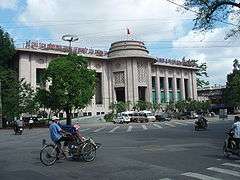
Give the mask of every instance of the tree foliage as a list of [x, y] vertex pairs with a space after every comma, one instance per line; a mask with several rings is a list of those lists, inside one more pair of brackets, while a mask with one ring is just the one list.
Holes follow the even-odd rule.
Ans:
[[67, 124], [71, 124], [71, 113], [73, 109], [81, 109], [86, 107], [89, 103], [94, 94], [95, 86], [95, 76], [96, 74], [94, 70], [90, 70], [87, 66], [88, 64], [87, 60], [80, 56], [73, 54], [69, 54], [68, 56], [56, 58], [51, 61], [45, 73], [44, 80], [45, 83], [50, 83], [48, 91], [44, 89], [38, 90], [37, 96], [40, 101], [41, 106], [47, 107], [57, 111], [65, 111], [67, 115]]
[[3, 118], [6, 119], [11, 119], [15, 117], [17, 117], [23, 113], [27, 113], [31, 114], [37, 111], [37, 105], [35, 100], [34, 102], [35, 94], [30, 85], [23, 80], [19, 81], [17, 72], [14, 69], [13, 65], [13, 61], [15, 53], [15, 48], [12, 40], [7, 32], [4, 32], [0, 27], [0, 72], [1, 90], [2, 106], [2, 110]]
[[209, 82], [206, 80], [202, 78], [206, 78], [208, 77], [207, 70], [207, 64], [205, 63], [198, 63], [198, 60], [190, 60], [190, 62], [195, 64], [195, 65], [198, 69], [196, 70], [197, 82], [197, 87], [201, 87], [209, 85]]
[[227, 81], [225, 90], [223, 91], [223, 95], [224, 103], [230, 106], [235, 107], [240, 107], [240, 68], [239, 63], [237, 59], [236, 58], [233, 62], [233, 72], [227, 75]]
[[[197, 10], [197, 15], [195, 19], [194, 20], [195, 23], [194, 28], [195, 29], [203, 31], [210, 30], [217, 26], [220, 22], [233, 25], [232, 28], [226, 37], [236, 36], [240, 35], [240, 3], [239, 3], [234, 0], [185, 0], [184, 6], [188, 9], [192, 9], [193, 11]], [[228, 22], [229, 17], [233, 19], [234, 24], [228, 23]]]
[[10, 37], [10, 36], [6, 31], [5, 33], [1, 27], [0, 28], [0, 66], [7, 68], [11, 67], [13, 62], [13, 58], [15, 54], [15, 49], [13, 41]]

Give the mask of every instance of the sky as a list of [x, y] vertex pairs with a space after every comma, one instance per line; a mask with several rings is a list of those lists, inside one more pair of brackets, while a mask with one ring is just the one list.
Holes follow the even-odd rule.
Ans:
[[[226, 75], [232, 71], [232, 63], [235, 58], [240, 59], [240, 40], [232, 38], [225, 40], [225, 37], [231, 25], [223, 24], [209, 32], [203, 33], [192, 30], [194, 24], [193, 20], [195, 16], [194, 12], [186, 11], [166, 0], [87, 0], [50, 0], [0, 0], [0, 26], [11, 35], [14, 40], [16, 47], [22, 47], [24, 42], [28, 40], [36, 40], [44, 43], [67, 44], [61, 40], [62, 35], [67, 34], [73, 34], [79, 36], [79, 41], [74, 43], [73, 46], [105, 50], [109, 49], [111, 43], [116, 41], [128, 39], [127, 32], [127, 28], [131, 31], [130, 39], [139, 40], [144, 42], [150, 53], [154, 57], [176, 59], [180, 60], [184, 57], [187, 59], [197, 59], [201, 62], [207, 63], [209, 77], [207, 79], [211, 85], [224, 85], [226, 81]], [[176, 3], [183, 4], [184, 0], [175, 0]], [[229, 19], [232, 23], [235, 20]]]

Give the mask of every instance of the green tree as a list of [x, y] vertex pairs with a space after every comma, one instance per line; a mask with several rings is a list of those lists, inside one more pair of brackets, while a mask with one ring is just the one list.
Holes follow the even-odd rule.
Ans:
[[143, 110], [152, 109], [152, 103], [150, 102], [148, 102], [140, 100], [136, 102], [138, 103], [135, 104], [135, 108], [138, 110]]
[[227, 81], [225, 90], [223, 91], [223, 95], [224, 103], [235, 108], [236, 108], [240, 107], [240, 72], [239, 67], [236, 66], [236, 64], [239, 64], [238, 60], [235, 59], [233, 63], [233, 72], [227, 75]]
[[[96, 74], [94, 70], [88, 69], [87, 64], [88, 66], [88, 61], [82, 57], [74, 54], [69, 54], [69, 55], [62, 57], [57, 58], [52, 60], [49, 65], [45, 73], [43, 80], [51, 84], [47, 90], [38, 90], [37, 96], [40, 101], [41, 106], [49, 107], [53, 110], [61, 111], [65, 111], [67, 116], [67, 124], [71, 124], [71, 113], [73, 109], [81, 109], [86, 107], [89, 103], [94, 94], [95, 86], [95, 79]], [[45, 102], [46, 98], [48, 100]]]
[[[194, 25], [194, 29], [205, 31], [210, 30], [216, 27], [219, 23], [220, 22], [227, 24], [231, 24], [232, 28], [226, 37], [237, 36], [240, 34], [240, 20], [239, 16], [240, 12], [240, 3], [239, 3], [234, 0], [185, 0], [184, 6], [189, 10], [190, 9], [195, 12], [196, 12], [196, 17], [194, 20], [195, 24]], [[235, 24], [228, 23], [228, 21], [229, 17], [234, 19]]]
[[19, 108], [18, 104], [19, 100], [19, 91], [20, 85], [18, 81], [16, 72], [7, 68], [0, 66], [0, 73], [1, 89], [2, 107], [2, 115], [4, 119], [14, 118], [15, 117], [19, 115]]
[[36, 97], [36, 93], [32, 88], [30, 84], [26, 82], [22, 79], [20, 82], [19, 93], [19, 97], [18, 95], [19, 100], [18, 102], [19, 108], [19, 112], [20, 114], [25, 113], [27, 113], [31, 115], [36, 114], [39, 109], [39, 103], [37, 101]]
[[198, 69], [196, 70], [197, 82], [197, 87], [201, 87], [209, 85], [209, 82], [202, 78], [206, 78], [208, 77], [207, 70], [207, 64], [205, 63], [198, 63], [198, 60], [190, 60], [189, 59], [190, 63], [196, 64], [195, 65]]
[[13, 58], [15, 54], [15, 49], [13, 41], [10, 37], [10, 36], [6, 31], [5, 33], [1, 27], [0, 28], [0, 66], [5, 67], [3, 68], [8, 68], [13, 67]]

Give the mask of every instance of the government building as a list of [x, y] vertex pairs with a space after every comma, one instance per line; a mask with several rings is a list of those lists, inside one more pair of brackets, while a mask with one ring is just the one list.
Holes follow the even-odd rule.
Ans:
[[[196, 72], [197, 68], [194, 64], [189, 61], [182, 61], [152, 57], [149, 53], [143, 42], [132, 40], [125, 40], [112, 43], [108, 52], [84, 48], [73, 47], [72, 51], [87, 58], [89, 62], [89, 68], [96, 70], [97, 74], [96, 90], [95, 94], [90, 103], [85, 109], [79, 110], [75, 110], [74, 116], [89, 116], [102, 115], [110, 112], [109, 106], [112, 102], [123, 101], [137, 102], [139, 100], [155, 103], [160, 103], [165, 104], [189, 98], [197, 100]], [[39, 86], [42, 74], [51, 60], [57, 57], [67, 55], [69, 48], [66, 46], [51, 44], [46, 44], [28, 41], [23, 48], [17, 48], [17, 65], [20, 79], [24, 78], [35, 89]]]

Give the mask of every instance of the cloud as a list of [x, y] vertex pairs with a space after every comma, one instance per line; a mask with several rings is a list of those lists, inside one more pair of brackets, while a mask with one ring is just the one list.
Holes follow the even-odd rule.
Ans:
[[15, 9], [17, 4], [17, 0], [0, 0], [0, 9]]
[[[63, 34], [77, 34], [80, 39], [80, 46], [97, 47], [107, 49], [109, 48], [111, 42], [126, 39], [126, 28], [130, 29], [132, 33], [132, 38], [147, 41], [156, 41], [166, 39], [171, 39], [175, 37], [177, 27], [180, 27], [185, 20], [191, 18], [191, 15], [187, 14], [180, 14], [176, 10], [176, 6], [170, 4], [166, 1], [152, 0], [101, 0], [103, 1], [95, 0], [86, 1], [82, 0], [77, 1], [57, 0], [27, 0], [27, 5], [25, 11], [20, 16], [19, 20], [26, 25], [33, 26], [37, 26], [49, 30], [53, 39], [56, 41], [60, 41]], [[180, 4], [183, 0], [179, 0]]]
[[179, 53], [184, 54], [187, 58], [194, 59], [198, 59], [202, 62], [207, 62], [209, 78], [207, 78], [211, 84], [224, 84], [226, 81], [226, 77], [228, 73], [232, 71], [232, 61], [236, 58], [240, 60], [240, 52], [239, 41], [233, 37], [226, 40], [224, 39], [226, 32], [230, 29], [227, 27], [220, 28], [215, 28], [212, 32], [202, 33], [191, 31], [185, 36], [173, 41], [173, 47], [177, 49]]

